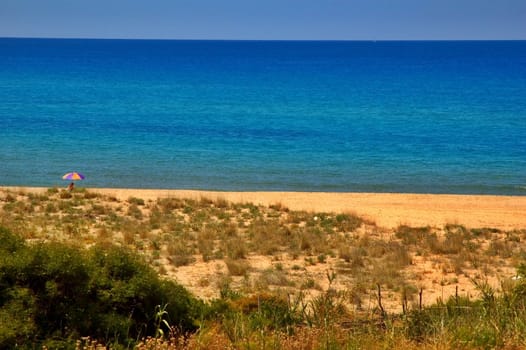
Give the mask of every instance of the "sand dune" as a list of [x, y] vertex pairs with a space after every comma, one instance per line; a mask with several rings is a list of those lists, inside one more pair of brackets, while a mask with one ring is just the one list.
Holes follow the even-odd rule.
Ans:
[[[461, 224], [471, 228], [480, 227], [489, 227], [503, 229], [526, 228], [526, 196], [461, 195], [415, 194], [385, 193], [331, 193], [309, 192], [230, 192], [185, 190], [141, 189], [89, 188], [89, 190], [112, 196], [122, 200], [134, 197], [151, 200], [163, 197], [179, 197], [199, 199], [203, 197], [214, 199], [220, 198], [235, 202], [250, 202], [256, 204], [268, 205], [280, 203], [292, 210], [301, 210], [323, 212], [352, 212], [375, 222], [380, 226], [390, 228], [403, 224], [414, 226], [441, 226], [447, 223]], [[47, 188], [23, 187], [2, 187], [11, 190], [22, 190], [30, 192], [45, 192]]]

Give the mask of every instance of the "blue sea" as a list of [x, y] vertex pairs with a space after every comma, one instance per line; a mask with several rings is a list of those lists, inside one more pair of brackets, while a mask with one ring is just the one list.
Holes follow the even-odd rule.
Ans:
[[209, 41], [18, 39], [0, 38], [0, 185], [43, 186], [66, 186], [61, 176], [68, 171], [79, 171], [87, 177], [78, 186], [261, 191], [397, 192], [526, 195], [526, 41]]

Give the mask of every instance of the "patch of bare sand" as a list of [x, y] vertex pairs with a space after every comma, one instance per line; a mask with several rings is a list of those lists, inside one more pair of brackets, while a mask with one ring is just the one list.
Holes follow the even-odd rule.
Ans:
[[[125, 200], [132, 196], [146, 200], [155, 200], [163, 197], [224, 199], [233, 202], [250, 203], [266, 205], [281, 204], [292, 210], [302, 210], [316, 212], [351, 212], [373, 221], [379, 226], [393, 229], [401, 224], [412, 226], [431, 226], [440, 227], [448, 223], [461, 224], [471, 228], [491, 227], [506, 230], [522, 228], [526, 227], [526, 196], [463, 195], [421, 194], [381, 193], [333, 193], [311, 192], [230, 192], [185, 190], [141, 189], [91, 188], [89, 190]], [[12, 187], [8, 189], [21, 189], [29, 191], [44, 191], [47, 189], [23, 188], [16, 188]]]

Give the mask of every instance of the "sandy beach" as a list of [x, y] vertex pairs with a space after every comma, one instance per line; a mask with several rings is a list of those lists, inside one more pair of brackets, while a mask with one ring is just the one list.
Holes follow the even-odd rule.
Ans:
[[[422, 194], [380, 193], [332, 193], [310, 192], [234, 192], [182, 190], [104, 188], [90, 188], [88, 190], [115, 197], [122, 200], [134, 197], [149, 200], [166, 197], [172, 197], [198, 199], [202, 198], [223, 199], [234, 202], [246, 202], [265, 205], [280, 204], [292, 210], [301, 210], [317, 212], [344, 212], [354, 213], [374, 222], [381, 227], [393, 228], [402, 224], [413, 226], [434, 226], [439, 227], [449, 223], [460, 224], [472, 228], [490, 227], [508, 230], [526, 227], [526, 196], [461, 195]], [[45, 192], [48, 188], [34, 187], [0, 187], [9, 190], [33, 192]]]

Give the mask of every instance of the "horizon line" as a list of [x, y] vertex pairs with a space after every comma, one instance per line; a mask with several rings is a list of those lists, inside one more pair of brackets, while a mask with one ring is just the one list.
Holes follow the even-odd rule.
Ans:
[[149, 41], [227, 41], [250, 42], [440, 42], [453, 41], [457, 42], [490, 41], [526, 41], [526, 38], [522, 39], [239, 39], [211, 38], [207, 39], [187, 38], [129, 38], [93, 37], [43, 37], [21, 36], [0, 36], [0, 39], [31, 39], [54, 40], [124, 40]]

